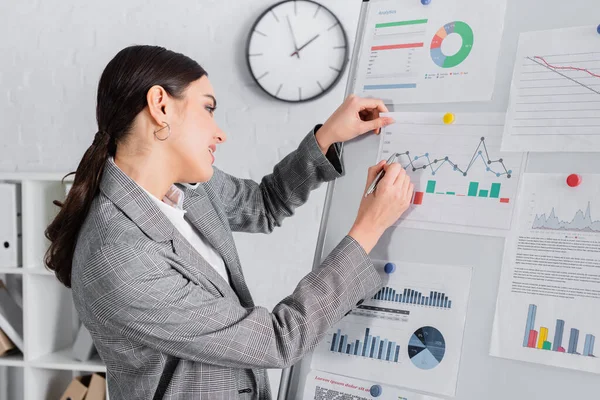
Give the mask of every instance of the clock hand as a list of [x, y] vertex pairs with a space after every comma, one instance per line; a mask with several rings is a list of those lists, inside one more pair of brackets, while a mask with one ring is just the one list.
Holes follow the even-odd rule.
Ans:
[[296, 55], [299, 56], [300, 51], [311, 43], [315, 40], [321, 35], [319, 34], [318, 34], [315, 36], [302, 46], [299, 48], [297, 48], [295, 52], [290, 55], [292, 56]]
[[294, 54], [299, 58], [300, 58], [298, 52], [297, 54], [298, 49], [292, 27], [289, 17], [289, 16], [286, 15], [287, 20], [288, 24], [292, 37], [294, 45], [295, 53], [291, 54], [294, 55]]

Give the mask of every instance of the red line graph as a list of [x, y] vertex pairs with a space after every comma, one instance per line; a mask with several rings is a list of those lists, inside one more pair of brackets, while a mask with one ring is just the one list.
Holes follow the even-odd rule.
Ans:
[[587, 73], [593, 77], [600, 78], [600, 75], [594, 73], [586, 69], [582, 68], [575, 67], [569, 66], [557, 66], [549, 64], [543, 57], [538, 56], [534, 56], [534, 58], [540, 60], [548, 67], [557, 70], [563, 70], [578, 71]]

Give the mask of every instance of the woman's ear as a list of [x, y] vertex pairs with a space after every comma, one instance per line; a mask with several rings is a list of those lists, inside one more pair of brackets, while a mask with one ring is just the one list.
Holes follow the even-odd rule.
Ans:
[[147, 102], [150, 114], [153, 120], [157, 126], [163, 126], [163, 121], [165, 120], [167, 105], [169, 101], [169, 97], [167, 93], [163, 87], [159, 85], [155, 85], [148, 90], [147, 97]]

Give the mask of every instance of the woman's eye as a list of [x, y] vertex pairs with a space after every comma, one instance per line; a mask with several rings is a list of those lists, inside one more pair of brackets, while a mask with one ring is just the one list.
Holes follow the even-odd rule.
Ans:
[[211, 106], [207, 106], [205, 107], [208, 112], [212, 115], [215, 112], [216, 108]]

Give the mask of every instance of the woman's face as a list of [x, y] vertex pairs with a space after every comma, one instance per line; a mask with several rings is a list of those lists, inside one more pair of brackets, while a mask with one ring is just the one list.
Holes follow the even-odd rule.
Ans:
[[[213, 88], [208, 78], [204, 76], [190, 84], [185, 92], [183, 100], [178, 101], [177, 114], [171, 124], [172, 134], [170, 138], [175, 154], [175, 160], [180, 170], [179, 182], [189, 183], [206, 182], [213, 176], [214, 155], [217, 145], [226, 141], [226, 135], [218, 126], [214, 118], [214, 113], [216, 106], [216, 100]], [[159, 138], [164, 137], [168, 134], [166, 129], [156, 133]]]

